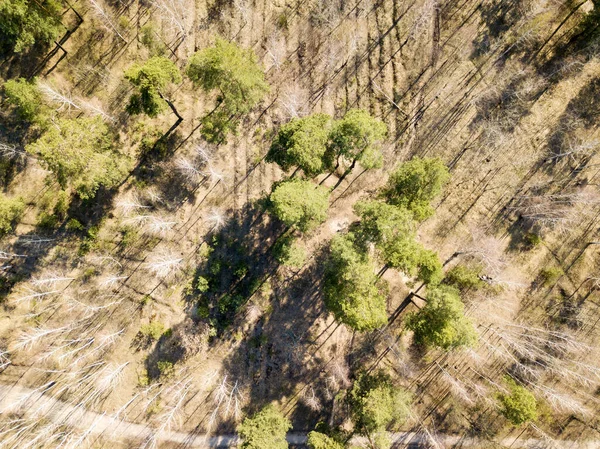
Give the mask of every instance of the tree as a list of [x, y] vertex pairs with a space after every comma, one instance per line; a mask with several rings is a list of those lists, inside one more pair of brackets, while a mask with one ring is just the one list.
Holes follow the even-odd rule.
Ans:
[[403, 423], [410, 413], [411, 395], [404, 389], [395, 387], [387, 374], [380, 371], [373, 374], [360, 373], [349, 394], [348, 399], [356, 428], [362, 435], [369, 435], [386, 430], [389, 425]]
[[311, 449], [344, 449], [344, 445], [340, 443], [326, 434], [315, 431], [311, 431], [308, 435], [307, 445]]
[[315, 227], [324, 222], [327, 217], [329, 190], [320, 186], [315, 186], [311, 181], [292, 179], [278, 184], [274, 189], [270, 196], [271, 209], [274, 215], [289, 226], [294, 226], [303, 231], [307, 231]]
[[419, 312], [409, 315], [406, 320], [407, 328], [414, 332], [414, 338], [417, 343], [439, 347], [443, 349], [448, 350], [464, 346], [471, 346], [477, 341], [477, 334], [472, 323], [464, 314], [464, 306], [458, 292], [455, 288], [447, 286], [438, 286], [437, 288], [429, 290], [425, 306]]
[[537, 419], [538, 414], [537, 403], [534, 395], [524, 387], [520, 386], [511, 378], [506, 379], [509, 389], [509, 394], [499, 394], [498, 399], [501, 405], [501, 413], [513, 424], [517, 426], [529, 421]]
[[306, 117], [293, 119], [281, 127], [268, 152], [266, 158], [267, 162], [275, 162], [284, 170], [288, 170], [292, 167], [296, 166], [303, 170], [306, 176], [315, 176], [323, 172], [327, 168], [324, 159], [331, 117], [326, 114], [317, 113]]
[[36, 43], [47, 44], [52, 42], [57, 38], [63, 27], [61, 21], [62, 3], [55, 0], [3, 0], [0, 4], [0, 51], [12, 51], [19, 53], [30, 48]]
[[4, 83], [4, 90], [8, 103], [14, 106], [19, 118], [31, 122], [40, 114], [42, 107], [42, 99], [41, 94], [34, 81], [30, 83], [24, 77], [17, 80], [9, 80]]
[[326, 306], [335, 316], [339, 321], [358, 331], [367, 331], [379, 328], [387, 323], [385, 284], [374, 274], [374, 265], [371, 259], [363, 252], [357, 250], [355, 243], [355, 236], [350, 233], [345, 235], [338, 235], [331, 240], [329, 257], [326, 263], [323, 292]]
[[128, 160], [113, 147], [113, 135], [107, 126], [98, 115], [92, 118], [82, 117], [75, 119], [62, 119], [57, 121], [54, 126], [49, 127], [39, 139], [26, 147], [26, 151], [40, 158], [43, 165], [54, 173], [63, 188], [70, 185], [82, 199], [92, 198], [100, 187], [111, 188], [118, 184], [128, 169]]
[[127, 107], [127, 111], [132, 114], [139, 114], [143, 112], [151, 117], [154, 117], [164, 110], [168, 104], [172, 109], [173, 107], [165, 97], [163, 91], [170, 83], [181, 84], [182, 78], [179, 69], [172, 61], [164, 57], [156, 56], [149, 59], [142, 65], [136, 64], [129, 68], [125, 73], [125, 78], [138, 88], [139, 92], [131, 96]]
[[416, 226], [412, 212], [403, 207], [399, 207], [378, 201], [360, 201], [354, 205], [354, 210], [361, 219], [360, 223], [356, 231], [365, 250], [368, 243], [374, 243], [381, 255], [386, 266], [398, 269], [411, 276], [417, 275], [418, 279], [428, 284], [436, 284], [440, 282], [443, 276], [442, 265], [436, 253], [426, 249], [419, 243], [415, 241], [416, 235]]
[[25, 206], [24, 201], [20, 198], [9, 198], [0, 192], [0, 237], [12, 231], [15, 222], [22, 216]]
[[359, 109], [352, 109], [340, 120], [334, 122], [330, 134], [326, 152], [324, 156], [328, 167], [337, 169], [344, 159], [348, 161], [349, 165], [340, 178], [336, 186], [352, 171], [358, 161], [366, 169], [378, 168], [382, 166], [382, 156], [379, 144], [385, 137], [387, 133], [387, 126], [379, 120], [373, 117], [366, 111]]
[[391, 204], [405, 207], [413, 213], [416, 220], [421, 221], [427, 218], [433, 214], [433, 209], [430, 202], [441, 193], [443, 187], [448, 181], [450, 176], [447, 168], [439, 158], [414, 158], [399, 166], [392, 174], [384, 191], [384, 195]]
[[214, 46], [206, 48], [195, 53], [190, 59], [186, 68], [186, 73], [193, 83], [207, 92], [217, 90], [219, 95], [217, 99], [219, 111], [215, 111], [203, 119], [203, 134], [208, 133], [212, 141], [223, 142], [228, 131], [235, 130], [237, 123], [233, 116], [247, 113], [269, 92], [269, 87], [264, 78], [264, 73], [253, 50], [243, 48], [234, 43], [221, 38], [217, 38]]
[[244, 449], [262, 449], [266, 448], [275, 449], [287, 449], [286, 433], [292, 426], [290, 421], [286, 418], [277, 410], [272, 405], [267, 406], [250, 418], [246, 418], [238, 428], [238, 431], [243, 441], [241, 447]]

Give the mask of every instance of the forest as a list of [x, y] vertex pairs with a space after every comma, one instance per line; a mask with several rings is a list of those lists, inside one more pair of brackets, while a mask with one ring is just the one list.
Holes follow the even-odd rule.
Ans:
[[240, 448], [245, 449], [600, 448], [600, 122], [600, 0], [0, 0], [0, 449]]

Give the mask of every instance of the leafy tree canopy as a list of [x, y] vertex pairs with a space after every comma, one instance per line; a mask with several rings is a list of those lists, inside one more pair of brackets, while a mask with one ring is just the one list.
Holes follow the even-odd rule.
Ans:
[[12, 231], [14, 223], [20, 218], [25, 208], [25, 204], [21, 198], [10, 198], [1, 193], [0, 194], [0, 237]]
[[238, 428], [238, 431], [243, 441], [241, 447], [244, 449], [263, 449], [267, 448], [274, 449], [287, 449], [286, 433], [292, 427], [291, 422], [272, 406], [268, 405], [252, 417], [246, 418]]
[[325, 188], [306, 180], [291, 179], [278, 184], [271, 194], [270, 199], [272, 212], [282, 221], [289, 226], [295, 226], [302, 231], [306, 231], [312, 229], [326, 220], [329, 203], [329, 191]]
[[537, 419], [538, 415], [537, 401], [532, 393], [524, 387], [520, 386], [512, 378], [506, 378], [509, 389], [509, 394], [499, 394], [498, 399], [501, 405], [501, 413], [513, 424], [517, 426], [529, 421]]
[[296, 166], [302, 169], [307, 176], [315, 176], [325, 170], [324, 156], [328, 139], [328, 133], [331, 120], [330, 115], [318, 113], [306, 117], [293, 119], [281, 127], [269, 150], [266, 158], [267, 162], [274, 162], [280, 165], [283, 170], [288, 170], [292, 167]]
[[344, 445], [340, 443], [326, 434], [315, 431], [311, 431], [308, 435], [308, 439], [307, 444], [310, 449], [344, 449]]
[[333, 167], [333, 161], [341, 157], [351, 161], [351, 170], [357, 161], [366, 169], [382, 167], [382, 156], [379, 144], [385, 137], [387, 133], [387, 126], [379, 120], [373, 117], [366, 111], [359, 109], [352, 109], [340, 120], [334, 122], [329, 137], [329, 141], [325, 155], [327, 167]]
[[447, 286], [440, 286], [428, 291], [426, 305], [418, 312], [408, 316], [406, 322], [407, 327], [414, 332], [415, 341], [419, 343], [438, 347], [448, 350], [463, 346], [471, 346], [477, 341], [477, 334], [472, 323], [464, 314], [464, 306], [458, 292], [455, 288]]
[[54, 173], [62, 187], [70, 185], [82, 199], [88, 199], [95, 195], [99, 187], [112, 188], [121, 181], [128, 168], [127, 159], [116, 151], [113, 147], [113, 135], [100, 117], [87, 118], [87, 116], [75, 119], [59, 119], [54, 126], [49, 127], [39, 139], [26, 147], [26, 151], [40, 158], [43, 164]]
[[55, 40], [63, 28], [61, 21], [62, 3], [55, 0], [1, 0], [0, 5], [0, 51], [13, 51], [18, 53], [28, 49], [36, 43], [48, 44]]
[[348, 398], [357, 430], [361, 433], [367, 435], [385, 430], [389, 425], [403, 423], [410, 413], [411, 395], [403, 389], [394, 386], [389, 376], [382, 372], [372, 374], [361, 373], [356, 380]]
[[377, 201], [361, 201], [355, 204], [354, 209], [361, 219], [357, 232], [360, 237], [361, 243], [366, 251], [366, 243], [371, 242], [380, 250], [384, 263], [389, 266], [400, 270], [411, 276], [416, 274], [417, 278], [428, 284], [436, 284], [440, 282], [443, 276], [442, 266], [436, 253], [426, 249], [419, 243], [415, 241], [416, 233], [416, 226], [412, 212], [405, 208], [392, 205]]
[[172, 61], [164, 57], [156, 56], [149, 59], [143, 64], [136, 64], [125, 71], [125, 78], [138, 88], [140, 92], [131, 96], [127, 109], [129, 113], [134, 114], [145, 113], [151, 117], [155, 117], [166, 108], [167, 104], [163, 97], [163, 91], [170, 83], [181, 84], [182, 78], [179, 69]]
[[186, 70], [187, 76], [196, 84], [206, 91], [218, 90], [221, 96], [220, 100], [225, 103], [226, 109], [231, 113], [246, 113], [260, 101], [270, 89], [264, 78], [264, 73], [257, 61], [257, 57], [252, 49], [245, 49], [234, 43], [221, 38], [217, 38], [214, 46], [206, 48], [197, 52], [190, 58]]
[[324, 285], [324, 298], [327, 308], [335, 315], [336, 319], [358, 331], [368, 331], [381, 327], [387, 323], [386, 303], [384, 283], [374, 273], [375, 268], [373, 262], [361, 251], [356, 248], [354, 235], [350, 233], [345, 235], [337, 235], [331, 242], [329, 259], [326, 266]]
[[399, 166], [392, 174], [384, 191], [385, 196], [391, 204], [405, 207], [412, 212], [418, 221], [422, 221], [433, 214], [433, 209], [430, 202], [441, 193], [443, 187], [448, 181], [450, 176], [447, 168], [439, 158], [415, 158]]
[[42, 99], [41, 94], [34, 81], [30, 83], [24, 77], [17, 80], [9, 80], [4, 83], [4, 89], [6, 97], [8, 103], [14, 106], [17, 113], [20, 118], [27, 121], [34, 121], [42, 109]]

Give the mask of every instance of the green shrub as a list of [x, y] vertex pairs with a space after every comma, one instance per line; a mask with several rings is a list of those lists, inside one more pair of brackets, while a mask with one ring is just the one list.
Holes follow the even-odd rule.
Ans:
[[537, 234], [532, 232], [528, 232], [523, 238], [523, 240], [526, 246], [531, 248], [539, 246], [542, 242], [543, 241], [541, 237]]
[[158, 340], [162, 336], [165, 331], [164, 325], [160, 322], [156, 321], [153, 321], [149, 323], [141, 326], [139, 331], [141, 335], [152, 340]]
[[25, 208], [25, 204], [21, 198], [10, 198], [1, 193], [0, 194], [0, 237], [12, 231], [14, 225], [21, 217]]
[[307, 255], [305, 248], [295, 242], [293, 236], [285, 236], [278, 241], [273, 247], [274, 257], [280, 264], [294, 268], [300, 268], [304, 265]]
[[41, 94], [34, 81], [30, 82], [23, 78], [16, 80], [8, 80], [4, 85], [4, 89], [7, 101], [9, 104], [13, 105], [18, 116], [23, 120], [31, 122], [35, 120], [42, 110], [42, 101]]
[[67, 222], [66, 227], [66, 229], [70, 231], [79, 232], [86, 230], [84, 226], [81, 222], [74, 218], [72, 218]]
[[529, 421], [537, 419], [538, 415], [538, 405], [534, 396], [530, 391], [516, 383], [513, 379], [507, 378], [509, 394], [499, 394], [498, 397], [501, 407], [501, 413], [513, 424], [517, 426]]
[[551, 267], [540, 270], [539, 277], [543, 286], [546, 287], [553, 285], [557, 282], [560, 277], [564, 275], [564, 271], [558, 267]]
[[160, 377], [164, 378], [168, 378], [172, 377], [175, 371], [175, 369], [173, 363], [168, 361], [158, 361], [157, 363], [157, 367], [160, 373]]
[[484, 286], [485, 282], [480, 279], [479, 276], [482, 270], [482, 266], [473, 266], [473, 267], [462, 265], [457, 265], [446, 273], [444, 280], [445, 284], [453, 286], [461, 291], [474, 290], [478, 289]]

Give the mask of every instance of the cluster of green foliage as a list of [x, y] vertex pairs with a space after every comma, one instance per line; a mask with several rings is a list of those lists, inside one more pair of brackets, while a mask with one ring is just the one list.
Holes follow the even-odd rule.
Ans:
[[451, 269], [446, 273], [443, 283], [452, 286], [463, 292], [471, 290], [476, 290], [483, 287], [487, 284], [479, 278], [482, 268], [480, 265], [472, 266], [458, 264]]
[[6, 97], [6, 101], [14, 107], [18, 117], [22, 120], [29, 122], [35, 122], [38, 117], [43, 111], [42, 97], [35, 80], [29, 82], [23, 78], [5, 81], [4, 90]]
[[162, 336], [165, 331], [165, 327], [164, 327], [163, 323], [156, 321], [152, 321], [149, 323], [141, 326], [139, 331], [142, 337], [154, 340], [158, 340]]
[[509, 390], [509, 394], [499, 394], [498, 397], [501, 407], [501, 413], [513, 424], [518, 426], [529, 421], [537, 419], [538, 415], [538, 405], [534, 395], [527, 389], [519, 385], [512, 378], [506, 378]]
[[273, 254], [275, 258], [280, 264], [294, 268], [301, 268], [304, 264], [307, 256], [305, 248], [298, 244], [292, 235], [285, 235], [279, 239], [273, 248]]
[[270, 148], [266, 158], [266, 162], [275, 162], [284, 170], [288, 170], [292, 167], [299, 167], [308, 176], [314, 176], [325, 171], [326, 167], [325, 157], [326, 147], [329, 137], [329, 131], [331, 124], [331, 117], [326, 114], [318, 113], [306, 117], [293, 119], [281, 127]]
[[264, 96], [269, 91], [269, 87], [264, 78], [264, 73], [257, 61], [257, 57], [252, 49], [246, 49], [221, 38], [216, 38], [215, 45], [196, 52], [190, 59], [186, 69], [186, 74], [195, 84], [207, 92], [218, 91], [218, 107], [202, 120], [203, 127], [201, 131], [203, 135], [208, 141], [221, 143], [225, 142], [227, 134], [237, 128], [237, 122], [236, 117], [249, 112]]
[[301, 168], [306, 176], [315, 176], [328, 170], [335, 170], [344, 162], [349, 164], [341, 178], [349, 174], [358, 162], [366, 169], [377, 168], [382, 165], [382, 157], [379, 144], [386, 136], [387, 128], [385, 124], [371, 116], [364, 110], [352, 109], [341, 119], [334, 122], [328, 114], [318, 113], [306, 117], [293, 119], [281, 127], [270, 148], [266, 158], [267, 162], [275, 162], [284, 170], [288, 170], [293, 167]]
[[348, 399], [356, 429], [363, 435], [369, 435], [384, 431], [392, 424], [400, 424], [405, 421], [409, 414], [412, 399], [410, 393], [403, 389], [394, 386], [389, 376], [381, 371], [373, 374], [360, 373], [349, 393]]
[[339, 321], [358, 331], [366, 331], [378, 328], [387, 323], [385, 284], [376, 276], [373, 262], [366, 253], [357, 249], [354, 233], [344, 234], [333, 238], [330, 245], [330, 253], [326, 264], [323, 290], [325, 303], [327, 307]]
[[418, 313], [410, 314], [406, 319], [406, 327], [414, 332], [415, 341], [420, 344], [437, 347], [448, 350], [464, 346], [471, 346], [477, 341], [477, 335], [472, 322], [464, 315], [464, 306], [457, 289], [449, 286], [441, 286], [428, 290], [426, 304]]
[[307, 444], [310, 449], [344, 449], [344, 445], [333, 438], [323, 433], [315, 431], [308, 432]]
[[443, 187], [448, 181], [450, 176], [447, 168], [439, 158], [414, 158], [409, 161], [400, 165], [391, 175], [383, 193], [389, 203], [404, 207], [413, 213], [414, 219], [421, 221], [433, 215], [434, 211], [430, 203], [441, 193]]
[[71, 186], [81, 199], [93, 198], [100, 187], [111, 188], [118, 184], [128, 169], [129, 163], [128, 159], [115, 150], [113, 143], [114, 135], [106, 124], [100, 117], [82, 117], [74, 119], [58, 119], [54, 126], [48, 127], [38, 140], [26, 146], [26, 151], [40, 158], [44, 166], [53, 172], [62, 187]]
[[1, 193], [0, 194], [0, 236], [3, 236], [12, 231], [15, 224], [21, 217], [25, 208], [25, 204], [21, 198], [10, 198]]
[[291, 422], [276, 409], [270, 405], [265, 407], [253, 416], [245, 419], [242, 424], [237, 428], [242, 440], [241, 448], [246, 449], [287, 449], [286, 433], [292, 427]]
[[350, 162], [349, 167], [345, 170], [349, 173], [358, 161], [364, 169], [381, 168], [383, 160], [379, 144], [385, 137], [387, 133], [387, 126], [381, 121], [371, 116], [367, 111], [359, 109], [352, 109], [346, 113], [343, 118], [334, 122], [330, 133], [326, 151], [324, 156], [327, 167], [337, 166], [341, 164], [342, 159]]
[[377, 201], [362, 201], [355, 204], [354, 210], [361, 219], [357, 232], [366, 251], [367, 243], [373, 243], [378, 249], [386, 266], [398, 269], [411, 276], [417, 275], [418, 279], [428, 284], [436, 284], [440, 282], [443, 276], [442, 265], [436, 253], [426, 249], [416, 241], [416, 226], [412, 212], [401, 206], [396, 206]]
[[13, 51], [18, 53], [28, 49], [37, 43], [44, 44], [49, 44], [57, 38], [63, 28], [61, 21], [62, 6], [60, 1], [52, 0], [3, 0], [0, 4], [0, 52]]
[[316, 186], [311, 182], [306, 180], [292, 179], [277, 184], [270, 196], [270, 209], [275, 216], [288, 226], [292, 226], [304, 232], [309, 231], [325, 221], [329, 204], [329, 190], [320, 186]]
[[549, 267], [541, 270], [539, 274], [540, 281], [543, 286], [546, 287], [553, 285], [557, 282], [560, 277], [564, 275], [564, 271], [559, 267]]
[[144, 64], [136, 64], [129, 68], [125, 73], [125, 78], [138, 88], [138, 93], [133, 94], [130, 98], [127, 110], [130, 114], [137, 114], [144, 113], [151, 117], [155, 117], [165, 109], [167, 105], [162, 91], [171, 83], [180, 84], [182, 79], [179, 69], [172, 61], [167, 58], [159, 56], [154, 56], [146, 61]]

